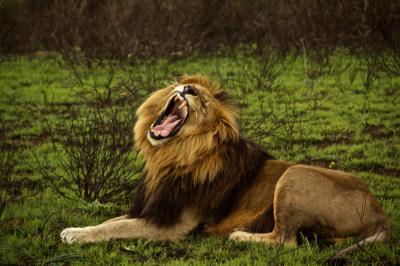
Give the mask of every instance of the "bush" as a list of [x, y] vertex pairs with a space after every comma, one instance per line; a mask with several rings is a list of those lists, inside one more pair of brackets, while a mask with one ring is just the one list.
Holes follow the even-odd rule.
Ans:
[[20, 160], [22, 153], [22, 147], [19, 147], [10, 143], [6, 135], [6, 131], [13, 127], [12, 123], [9, 123], [0, 118], [0, 126], [1, 124], [0, 133], [0, 219], [8, 204], [16, 200], [20, 194], [20, 190], [22, 189], [22, 186], [17, 186], [17, 181], [14, 175], [14, 171]]
[[133, 152], [132, 146], [133, 142], [132, 129], [134, 121], [131, 116], [115, 108], [105, 109], [97, 108], [90, 109], [86, 115], [82, 110], [70, 111], [78, 115], [71, 123], [66, 122], [47, 126], [52, 142], [52, 149], [54, 157], [47, 156], [43, 159], [38, 158], [39, 164], [38, 170], [45, 179], [49, 182], [56, 192], [67, 198], [81, 198], [88, 202], [98, 200], [102, 203], [129, 200], [137, 175], [141, 168], [137, 154]]

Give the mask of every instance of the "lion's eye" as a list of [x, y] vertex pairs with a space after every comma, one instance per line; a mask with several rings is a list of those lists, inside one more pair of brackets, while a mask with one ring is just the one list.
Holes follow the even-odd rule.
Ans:
[[191, 85], [185, 85], [183, 90], [182, 93], [183, 94], [189, 94], [195, 96], [197, 96], [197, 94], [194, 87]]

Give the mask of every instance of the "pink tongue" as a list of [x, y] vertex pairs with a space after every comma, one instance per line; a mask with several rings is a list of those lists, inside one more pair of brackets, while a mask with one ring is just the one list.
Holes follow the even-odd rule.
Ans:
[[178, 119], [180, 118], [176, 115], [168, 116], [162, 124], [156, 126], [151, 130], [155, 133], [159, 133], [162, 137], [166, 137], [171, 134], [171, 133], [173, 130], [178, 124], [183, 119]]

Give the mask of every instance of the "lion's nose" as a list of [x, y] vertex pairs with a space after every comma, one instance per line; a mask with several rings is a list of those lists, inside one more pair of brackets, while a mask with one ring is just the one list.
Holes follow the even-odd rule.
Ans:
[[183, 95], [188, 94], [192, 95], [197, 96], [197, 94], [194, 87], [191, 85], [185, 85], [183, 90], [182, 93]]

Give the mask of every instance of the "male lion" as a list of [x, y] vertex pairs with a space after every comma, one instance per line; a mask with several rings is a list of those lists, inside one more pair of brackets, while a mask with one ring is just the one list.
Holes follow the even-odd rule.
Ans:
[[237, 111], [219, 85], [202, 76], [183, 76], [180, 81], [153, 93], [137, 111], [137, 122], [134, 129], [136, 146], [146, 161], [142, 176], [139, 181], [132, 206], [128, 214], [105, 222], [99, 225], [80, 228], [68, 228], [61, 232], [61, 239], [66, 243], [103, 241], [113, 239], [145, 238], [155, 240], [181, 240], [195, 229], [204, 234], [226, 236], [233, 240], [244, 241], [258, 241], [270, 244], [286, 244], [297, 246], [296, 235], [300, 230], [310, 230], [325, 238], [332, 239], [355, 236], [364, 238], [361, 242], [342, 251], [341, 255], [357, 249], [359, 244], [370, 244], [376, 241], [384, 241], [390, 238], [391, 227], [387, 216], [361, 179], [349, 173], [287, 162], [275, 159], [241, 134], [237, 122]]

